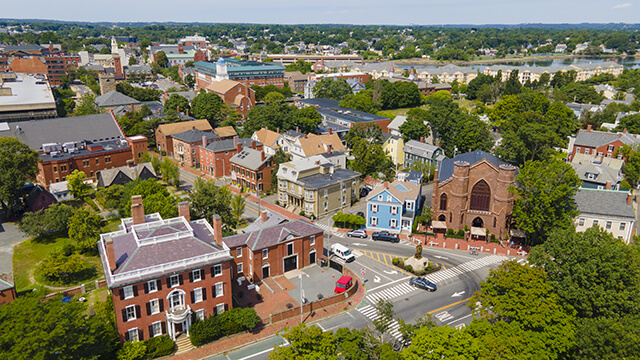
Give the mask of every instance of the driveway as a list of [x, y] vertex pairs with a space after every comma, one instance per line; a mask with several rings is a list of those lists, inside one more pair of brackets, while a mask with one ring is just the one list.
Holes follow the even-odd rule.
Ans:
[[14, 223], [0, 223], [0, 273], [6, 273], [13, 272], [12, 262], [13, 250], [14, 245], [28, 239], [18, 230], [18, 226]]

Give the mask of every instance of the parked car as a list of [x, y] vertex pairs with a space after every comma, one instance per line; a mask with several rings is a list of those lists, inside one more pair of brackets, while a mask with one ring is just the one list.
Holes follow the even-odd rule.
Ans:
[[334, 293], [338, 294], [347, 291], [352, 285], [352, 277], [346, 276], [342, 276], [336, 283], [334, 291]]
[[350, 237], [367, 238], [368, 236], [365, 230], [352, 230], [347, 232], [347, 236]]
[[362, 188], [360, 191], [360, 196], [361, 198], [367, 196], [370, 190], [367, 188]]
[[355, 257], [347, 247], [341, 244], [337, 243], [332, 245], [329, 252], [334, 254], [345, 261], [346, 262], [350, 262], [355, 260]]
[[364, 212], [357, 212], [356, 215], [361, 217], [365, 219], [366, 219]]
[[372, 240], [388, 241], [393, 243], [397, 243], [399, 242], [399, 238], [397, 235], [389, 233], [388, 231], [382, 231], [378, 232], [374, 232], [372, 235]]
[[426, 279], [422, 277], [414, 277], [410, 279], [410, 285], [425, 290], [433, 292], [437, 290], [437, 286], [433, 283]]

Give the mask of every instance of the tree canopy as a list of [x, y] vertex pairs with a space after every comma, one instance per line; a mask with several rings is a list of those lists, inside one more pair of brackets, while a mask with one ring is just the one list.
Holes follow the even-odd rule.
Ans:
[[40, 161], [38, 153], [19, 140], [11, 137], [0, 137], [0, 170], [0, 204], [2, 207], [3, 218], [7, 219], [13, 216], [13, 212], [20, 204], [20, 198], [22, 195], [22, 188], [27, 180], [35, 178], [39, 171], [38, 164]]

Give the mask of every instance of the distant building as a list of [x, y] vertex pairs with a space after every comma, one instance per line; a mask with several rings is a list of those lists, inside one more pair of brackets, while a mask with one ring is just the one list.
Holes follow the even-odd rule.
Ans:
[[173, 155], [174, 148], [173, 143], [173, 135], [192, 129], [208, 132], [213, 132], [213, 129], [206, 119], [200, 120], [186, 121], [168, 124], [161, 124], [155, 132], [156, 144], [157, 149], [161, 152], [164, 151], [169, 156]]
[[320, 114], [322, 116], [323, 124], [331, 123], [349, 128], [353, 127], [356, 123], [360, 123], [364, 124], [373, 123], [377, 124], [381, 128], [383, 132], [387, 132], [387, 125], [392, 121], [389, 119], [381, 116], [347, 108], [343, 108], [338, 105], [338, 101], [322, 98], [317, 98], [313, 99], [301, 99], [295, 101], [295, 105], [299, 108], [310, 107], [314, 107]]
[[113, 110], [121, 106], [128, 108], [131, 111], [139, 111], [142, 107], [142, 103], [139, 101], [123, 94], [115, 90], [112, 90], [108, 92], [95, 98], [94, 103], [100, 108], [106, 111]]
[[231, 168], [231, 174], [232, 182], [238, 186], [253, 192], [260, 193], [271, 190], [271, 180], [272, 172], [274, 168], [274, 164], [271, 156], [266, 155], [264, 149], [258, 151], [256, 143], [252, 141], [251, 147], [246, 147], [230, 158]]
[[425, 143], [414, 140], [409, 140], [404, 146], [403, 150], [404, 154], [404, 168], [410, 168], [415, 162], [421, 162], [434, 167], [438, 167], [442, 161], [446, 159], [446, 157], [443, 150], [438, 146]]
[[582, 232], [591, 227], [598, 226], [615, 237], [624, 240], [628, 245], [635, 234], [636, 212], [632, 204], [632, 194], [626, 192], [605, 190], [587, 189], [580, 189], [576, 194], [574, 198], [577, 209], [580, 213], [574, 220], [577, 232]]
[[137, 179], [144, 180], [156, 178], [155, 170], [150, 162], [135, 164], [104, 170], [99, 173], [97, 177], [97, 188], [108, 187], [114, 185], [124, 185]]
[[286, 66], [294, 63], [300, 60], [311, 63], [315, 63], [321, 61], [351, 61], [358, 64], [363, 64], [363, 57], [358, 55], [309, 55], [287, 54], [253, 54], [248, 58], [251, 60], [258, 61], [262, 61], [267, 58], [271, 58], [275, 62]]
[[[568, 154], [567, 159], [570, 161], [578, 154], [588, 155], [595, 159], [604, 157], [609, 158], [613, 157], [615, 151], [626, 145], [637, 145], [640, 141], [637, 135], [624, 132], [613, 133], [593, 130], [590, 124], [586, 130], [579, 130], [577, 134], [569, 137]], [[622, 159], [622, 154], [619, 154], [617, 158]]]
[[56, 103], [49, 83], [43, 75], [18, 74], [10, 72], [8, 73], [0, 73], [0, 122], [10, 122], [28, 120], [37, 120], [57, 117]]
[[57, 200], [54, 195], [38, 184], [27, 184], [22, 189], [24, 195], [23, 197], [25, 208], [28, 211], [35, 212], [40, 210], [44, 210], [57, 202]]
[[322, 135], [308, 134], [303, 136], [296, 138], [289, 151], [293, 156], [293, 160], [301, 158], [305, 158], [326, 153], [341, 152], [345, 152], [346, 150], [341, 140], [337, 134], [328, 134]]
[[205, 89], [206, 92], [213, 92], [220, 96], [224, 102], [226, 104], [237, 111], [243, 118], [250, 109], [255, 106], [255, 91], [245, 84], [244, 83], [227, 79], [221, 79], [223, 80], [211, 82]]
[[285, 80], [292, 91], [296, 93], [305, 93], [305, 85], [308, 80], [308, 75], [303, 74], [299, 71], [291, 71], [293, 72], [285, 71]]
[[172, 135], [173, 141], [173, 149], [174, 159], [175, 159], [186, 165], [198, 168], [201, 164], [200, 147], [205, 147], [212, 142], [219, 141], [220, 137], [214, 133], [195, 129], [191, 129], [183, 132]]
[[194, 36], [187, 36], [181, 39], [180, 39], [178, 43], [187, 46], [191, 46], [197, 49], [205, 49], [209, 47], [209, 43], [211, 43], [205, 37], [197, 35], [192, 35]]
[[215, 63], [200, 61], [194, 63], [196, 86], [197, 90], [207, 88], [211, 83], [225, 79], [241, 82], [248, 87], [255, 85], [262, 86], [273, 85], [279, 88], [284, 87], [284, 76], [285, 68], [280, 65], [272, 63], [263, 63], [254, 61], [240, 60], [229, 58], [221, 58]]

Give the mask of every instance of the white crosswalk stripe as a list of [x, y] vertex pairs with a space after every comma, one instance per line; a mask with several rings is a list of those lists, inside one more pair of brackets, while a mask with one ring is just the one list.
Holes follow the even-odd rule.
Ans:
[[384, 289], [366, 296], [366, 298], [371, 304], [375, 304], [380, 299], [390, 299], [405, 295], [409, 293], [418, 290], [407, 283], [403, 283], [386, 289]]
[[328, 232], [336, 236], [344, 238], [346, 236], [344, 233], [338, 232], [333, 230], [329, 225], [320, 223], [315, 223], [315, 225], [321, 228], [326, 232]]
[[[380, 316], [377, 311], [376, 308], [371, 305], [367, 305], [357, 310], [361, 313], [361, 314], [367, 318], [372, 321], [379, 318]], [[399, 326], [400, 326], [396, 320], [392, 320], [389, 324], [387, 331], [389, 334], [398, 340], [402, 340], [402, 335], [399, 330]]]

